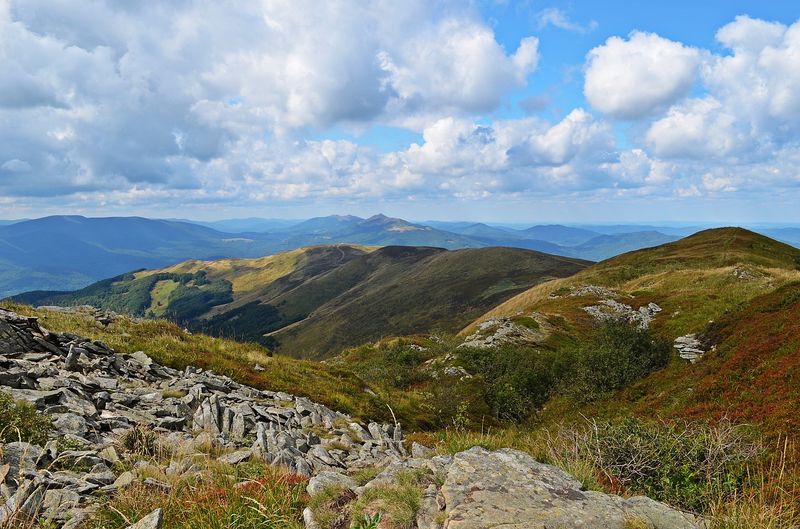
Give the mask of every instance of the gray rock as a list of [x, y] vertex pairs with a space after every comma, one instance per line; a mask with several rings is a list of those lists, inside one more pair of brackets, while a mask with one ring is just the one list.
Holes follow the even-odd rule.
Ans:
[[309, 495], [314, 496], [326, 488], [331, 487], [339, 487], [354, 490], [359, 486], [351, 477], [339, 472], [329, 471], [323, 471], [310, 479], [306, 488]]
[[232, 465], [236, 465], [245, 461], [249, 460], [253, 455], [253, 451], [250, 449], [242, 449], [232, 453], [226, 454], [218, 458], [218, 461], [228, 464]]
[[43, 519], [58, 520], [64, 519], [64, 517], [69, 510], [78, 506], [80, 502], [80, 495], [74, 491], [66, 489], [51, 489], [45, 491], [42, 506], [42, 511], [40, 515]]
[[[557, 468], [539, 463], [528, 455], [515, 450], [504, 449], [493, 452], [477, 447], [455, 455], [447, 473], [441, 492], [446, 507], [447, 519], [445, 526], [449, 529], [482, 529], [488, 527], [502, 527], [512, 529], [529, 529], [545, 527], [556, 527], [566, 529], [624, 529], [628, 517], [645, 515], [655, 529], [696, 529], [701, 526], [691, 517], [655, 502], [658, 506], [636, 502], [627, 505], [621, 498], [600, 493], [581, 490], [581, 483]], [[650, 517], [649, 512], [657, 513]]]
[[411, 454], [413, 458], [418, 458], [427, 459], [432, 457], [436, 454], [434, 450], [418, 443], [413, 441], [411, 450]]
[[161, 529], [163, 522], [163, 515], [162, 510], [158, 508], [134, 524], [127, 527], [126, 529]]

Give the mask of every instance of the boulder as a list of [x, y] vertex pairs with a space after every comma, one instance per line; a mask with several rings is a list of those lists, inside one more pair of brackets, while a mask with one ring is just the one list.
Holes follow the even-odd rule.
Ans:
[[163, 522], [163, 515], [162, 510], [159, 508], [153, 511], [136, 523], [127, 527], [126, 529], [161, 529]]
[[512, 449], [503, 449], [492, 452], [478, 446], [455, 455], [447, 473], [441, 492], [446, 507], [447, 519], [444, 526], [450, 529], [482, 529], [488, 527], [502, 527], [510, 529], [539, 529], [543, 527], [557, 527], [563, 529], [625, 529], [631, 517], [641, 518], [653, 529], [697, 529], [701, 526], [694, 518], [657, 502], [626, 501], [619, 497], [591, 491], [584, 491], [578, 481], [558, 468], [540, 463], [527, 454]]

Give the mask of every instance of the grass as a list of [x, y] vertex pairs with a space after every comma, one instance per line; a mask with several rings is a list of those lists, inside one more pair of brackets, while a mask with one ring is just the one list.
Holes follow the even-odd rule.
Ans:
[[26, 402], [16, 402], [6, 393], [0, 391], [0, 452], [2, 452], [1, 444], [19, 441], [29, 442], [35, 444], [44, 445], [52, 428], [51, 422], [48, 416], [39, 414], [33, 406]]
[[150, 291], [151, 303], [146, 313], [151, 313], [157, 317], [163, 317], [168, 307], [170, 294], [176, 290], [179, 285], [178, 281], [170, 280], [162, 280], [155, 283]]
[[100, 512], [88, 526], [89, 529], [122, 529], [140, 519], [156, 508], [162, 508], [164, 515], [164, 529], [303, 529], [302, 516], [305, 483], [303, 479], [262, 463], [251, 463], [234, 467], [209, 460], [194, 462], [194, 472], [177, 476], [156, 473], [152, 477], [169, 484], [171, 488], [167, 491], [137, 483], [118, 493], [102, 504]]
[[381, 527], [388, 529], [411, 529], [416, 526], [416, 518], [422, 502], [421, 486], [426, 478], [423, 472], [406, 470], [398, 472], [393, 483], [389, 485], [383, 485], [367, 488], [357, 500], [351, 504], [350, 509], [351, 518], [356, 520], [379, 514], [381, 518]]
[[[636, 308], [653, 301], [665, 309], [652, 325], [655, 331], [670, 339], [686, 333], [701, 331], [711, 319], [716, 319], [726, 311], [785, 284], [800, 280], [800, 269], [797, 264], [800, 250], [737, 227], [704, 231], [676, 242], [653, 248], [630, 252], [597, 264], [568, 278], [554, 280], [534, 287], [500, 304], [461, 332], [467, 334], [473, 331], [477, 322], [492, 317], [512, 316], [520, 312], [536, 311], [552, 315], [560, 315], [570, 320], [579, 332], [586, 328], [590, 320], [580, 308], [596, 300], [586, 297], [563, 297], [570, 287], [591, 284], [615, 288], [623, 294], [621, 301]], [[752, 272], [753, 278], [744, 280], [734, 276], [738, 267]]]

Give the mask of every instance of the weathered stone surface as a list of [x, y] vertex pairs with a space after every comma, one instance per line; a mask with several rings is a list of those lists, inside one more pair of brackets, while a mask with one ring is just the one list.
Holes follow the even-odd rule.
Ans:
[[493, 452], [477, 447], [456, 455], [448, 470], [441, 492], [446, 506], [447, 518], [446, 529], [480, 529], [488, 527], [503, 527], [518, 529], [538, 529], [542, 527], [609, 529], [624, 529], [628, 517], [637, 516], [651, 523], [654, 529], [695, 529], [699, 527], [697, 520], [656, 502], [626, 502], [618, 497], [590, 491], [582, 491], [578, 481], [557, 468], [536, 462], [533, 458], [519, 451], [504, 449]]
[[127, 527], [127, 529], [161, 529], [163, 522], [163, 514], [161, 508], [155, 510], [134, 524]]
[[352, 478], [342, 473], [330, 471], [323, 471], [310, 479], [306, 489], [309, 494], [313, 496], [317, 494], [328, 487], [340, 487], [352, 490], [356, 489], [358, 485]]

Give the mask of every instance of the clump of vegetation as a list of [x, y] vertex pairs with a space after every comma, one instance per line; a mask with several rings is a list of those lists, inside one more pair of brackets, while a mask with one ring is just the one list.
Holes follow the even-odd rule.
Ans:
[[610, 320], [603, 323], [595, 333], [569, 353], [568, 357], [575, 370], [569, 374], [568, 392], [579, 400], [584, 401], [595, 400], [607, 394], [621, 389], [657, 370], [667, 366], [672, 356], [672, 347], [667, 341], [653, 337], [647, 329], [641, 328], [624, 320]]
[[752, 439], [746, 428], [725, 423], [713, 427], [699, 423], [669, 423], [630, 418], [620, 422], [594, 423], [588, 428], [580, 430], [573, 429], [561, 437], [574, 450], [577, 457], [587, 460], [600, 471], [612, 486], [645, 494], [655, 499], [698, 512], [705, 512], [715, 500], [741, 492], [746, 485], [747, 465], [755, 462], [762, 451], [760, 444]]
[[195, 463], [196, 472], [176, 476], [158, 475], [172, 486], [170, 490], [151, 488], [142, 483], [135, 484], [117, 493], [104, 504], [89, 525], [89, 529], [124, 529], [158, 507], [162, 508], [164, 515], [163, 529], [300, 529], [304, 527], [302, 520], [304, 480], [264, 463], [233, 466], [207, 460]]
[[421, 505], [422, 497], [420, 486], [425, 478], [424, 472], [416, 471], [399, 471], [395, 477], [394, 483], [367, 488], [359, 498], [349, 506], [352, 518], [373, 521], [377, 518], [389, 529], [410, 529], [416, 525], [416, 517]]
[[7, 394], [0, 391], [0, 443], [7, 443], [17, 441], [22, 441], [40, 445], [44, 445], [52, 428], [51, 420], [47, 415], [41, 414], [30, 404], [26, 402], [16, 402]]
[[140, 425], [137, 425], [126, 430], [119, 437], [118, 442], [121, 448], [125, 451], [129, 453], [144, 457], [153, 458], [163, 456], [164, 449], [160, 446], [158, 435], [152, 428]]
[[595, 400], [627, 386], [652, 372], [667, 366], [672, 355], [670, 343], [653, 337], [649, 331], [622, 320], [611, 320], [598, 325], [597, 329], [579, 344], [569, 344], [557, 349], [544, 349], [515, 345], [510, 345], [494, 348], [476, 348], [459, 350], [459, 357], [469, 371], [480, 376], [484, 382], [487, 402], [494, 416], [503, 420], [521, 422], [529, 418], [555, 394], [566, 394], [581, 402]]

